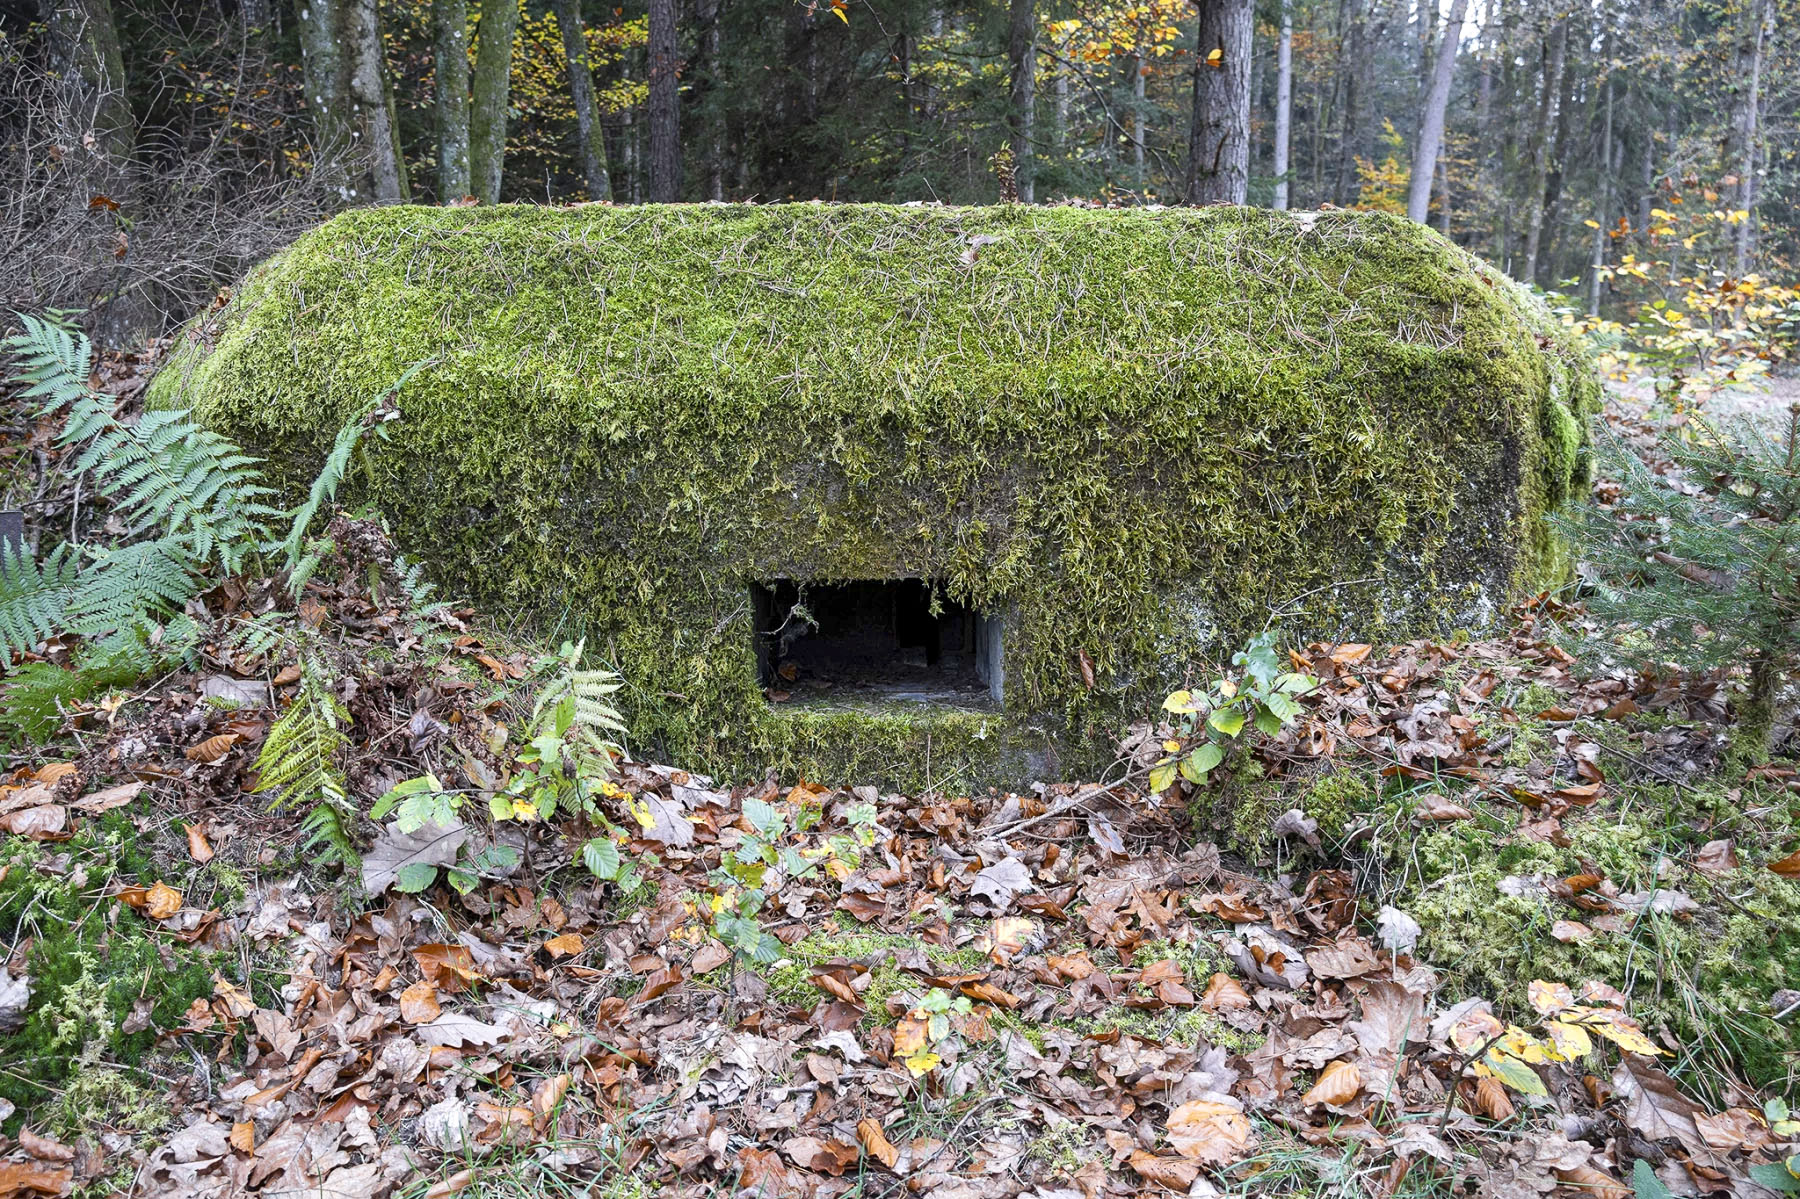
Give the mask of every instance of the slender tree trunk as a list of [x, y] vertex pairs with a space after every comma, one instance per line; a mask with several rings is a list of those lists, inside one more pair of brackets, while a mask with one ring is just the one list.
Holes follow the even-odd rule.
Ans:
[[520, 15], [519, 0], [482, 0], [472, 87], [469, 152], [472, 183], [476, 197], [486, 205], [499, 202], [503, 175], [513, 45]]
[[1192, 205], [1216, 203], [1243, 204], [1247, 198], [1252, 8], [1251, 0], [1201, 0], [1193, 91], [1193, 120], [1191, 126], [1185, 200]]
[[375, 202], [384, 204], [405, 202], [411, 195], [384, 58], [376, 0], [349, 0], [347, 16], [348, 50], [351, 56], [350, 90], [355, 120], [369, 157]]
[[1448, 149], [1446, 146], [1440, 153], [1438, 160], [1440, 183], [1440, 219], [1439, 230], [1447, 240], [1452, 237], [1452, 203]]
[[1432, 181], [1443, 142], [1447, 105], [1452, 86], [1456, 60], [1467, 0], [1453, 0], [1421, 111], [1408, 194], [1408, 217], [1415, 222], [1425, 223], [1428, 218]]
[[347, 0], [307, 0], [299, 6], [299, 37], [302, 53], [303, 81], [313, 127], [314, 170], [345, 203], [350, 200], [346, 160], [351, 150], [351, 106], [347, 63], [342, 40], [342, 9]]
[[1747, 215], [1735, 228], [1735, 271], [1740, 275], [1749, 270], [1751, 238], [1756, 202], [1756, 166], [1761, 95], [1761, 78], [1767, 41], [1773, 30], [1773, 10], [1769, 0], [1758, 0], [1751, 11], [1751, 27], [1740, 44], [1737, 73], [1742, 89], [1742, 103], [1734, 118], [1737, 161], [1732, 164], [1738, 173], [1737, 206]]
[[702, 60], [708, 102], [704, 110], [705, 138], [706, 198], [715, 201], [723, 201], [725, 167], [724, 110], [720, 84], [722, 67], [722, 18], [723, 0], [704, 0], [699, 8], [703, 29], [701, 40]]
[[470, 122], [467, 0], [434, 0], [436, 122], [438, 145], [438, 202], [448, 203], [472, 194], [470, 163]]
[[1532, 146], [1531, 169], [1527, 181], [1525, 228], [1526, 242], [1523, 265], [1518, 277], [1525, 283], [1535, 283], [1542, 235], [1546, 191], [1566, 55], [1568, 24], [1566, 20], [1558, 20], [1544, 51], [1543, 83]]
[[660, 203], [676, 202], [680, 195], [681, 153], [679, 134], [679, 95], [676, 0], [650, 0], [648, 36], [648, 117], [650, 128], [650, 201]]
[[1595, 218], [1597, 227], [1594, 231], [1588, 288], [1587, 312], [1591, 316], [1598, 316], [1602, 289], [1602, 273], [1605, 263], [1613, 172], [1613, 138], [1614, 118], [1613, 85], [1609, 78], [1604, 85], [1605, 89], [1599, 200]]
[[1128, 59], [1133, 76], [1133, 99], [1131, 137], [1134, 189], [1141, 192], [1145, 186], [1145, 148], [1146, 92], [1144, 62], [1141, 54], [1133, 53]]
[[1288, 178], [1292, 119], [1292, 14], [1290, 0], [1282, 0], [1280, 32], [1277, 48], [1277, 72], [1272, 169], [1275, 176], [1273, 207], [1277, 210], [1288, 210], [1290, 187]]
[[92, 133], [96, 150], [121, 167], [131, 156], [135, 146], [135, 123], [128, 100], [120, 40], [109, 0], [48, 0], [46, 6], [53, 55], [62, 81], [62, 103], [83, 134]]
[[1034, 0], [1010, 0], [1008, 10], [1008, 55], [1010, 74], [1008, 125], [1019, 201], [1032, 204], [1035, 197], [1033, 151], [1033, 136], [1035, 119], [1036, 21]]
[[1338, 73], [1342, 82], [1342, 102], [1338, 105], [1340, 134], [1333, 192], [1334, 201], [1340, 205], [1349, 204], [1356, 194], [1358, 185], [1357, 158], [1360, 151], [1358, 132], [1361, 124], [1359, 110], [1365, 99], [1358, 85], [1361, 74], [1360, 62], [1366, 55], [1364, 44], [1367, 23], [1362, 8], [1363, 0], [1348, 0], [1343, 6], [1344, 21], [1341, 34]]
[[611, 188], [606, 159], [604, 132], [596, 113], [595, 91], [586, 38], [577, 0], [554, 0], [553, 5], [562, 39], [568, 71], [571, 95], [576, 115], [578, 137], [585, 190], [590, 201], [611, 200]]

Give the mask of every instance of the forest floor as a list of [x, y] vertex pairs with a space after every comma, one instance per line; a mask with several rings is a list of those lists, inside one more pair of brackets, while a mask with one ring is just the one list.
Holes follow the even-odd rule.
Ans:
[[[273, 580], [223, 580], [190, 612], [208, 633], [183, 670], [65, 704], [43, 745], [15, 749], [0, 799], [0, 1113], [0, 1195], [917, 1196], [938, 1199], [1248, 1193], [1345, 1196], [1778, 1195], [1800, 1126], [1786, 1117], [1800, 1058], [1800, 781], [1791, 768], [1729, 766], [1727, 678], [1611, 663], [1580, 607], [1540, 596], [1492, 635], [1432, 643], [1297, 648], [1293, 664], [1322, 680], [1289, 730], [1261, 742], [1226, 784], [1160, 799], [1131, 784], [940, 796], [801, 783], [728, 788], [668, 766], [622, 760], [605, 806], [649, 868], [628, 892], [584, 869], [579, 821], [486, 823], [477, 834], [519, 850], [518, 864], [473, 888], [366, 897], [344, 872], [318, 868], [298, 812], [271, 810], [250, 771], [259, 745], [298, 684], [291, 659], [230, 649], [230, 625], [282, 600]], [[340, 562], [310, 583], [301, 614], [350, 662], [348, 776], [362, 802], [422, 773], [483, 776], [500, 725], [520, 726], [548, 658], [465, 610], [403, 611]], [[754, 831], [746, 805], [821, 818], [784, 847], [818, 853], [872, 803], [878, 832], [858, 862], [810, 879], [773, 874], [765, 923], [785, 954], [770, 966], [738, 962], [711, 934], [712, 868]], [[6, 448], [17, 469], [53, 469], [37, 436]], [[1648, 453], [1654, 429], [1624, 408], [1614, 426]], [[135, 363], [114, 358], [106, 383], [129, 389]]]

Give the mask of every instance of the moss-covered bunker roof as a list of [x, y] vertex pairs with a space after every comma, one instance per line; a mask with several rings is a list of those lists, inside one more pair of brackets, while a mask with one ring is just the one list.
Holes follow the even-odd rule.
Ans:
[[[1422, 227], [1378, 213], [700, 204], [625, 208], [365, 209], [343, 214], [257, 270], [154, 383], [158, 403], [187, 402], [298, 481], [311, 471], [340, 420], [423, 358], [365, 486], [407, 547], [487, 604], [576, 610], [638, 687], [637, 734], [720, 766], [771, 753], [799, 769], [844, 761], [804, 747], [839, 737], [831, 718], [771, 716], [754, 687], [743, 585], [753, 578], [939, 578], [971, 605], [1007, 610], [1008, 735], [1093, 745], [1100, 729], [1197, 657], [1279, 613], [1296, 630], [1376, 637], [1472, 624], [1556, 567], [1556, 545], [1542, 516], [1581, 477], [1594, 379], [1543, 309], [1506, 277]], [[1092, 689], [1074, 664], [1084, 654], [1096, 667]]]

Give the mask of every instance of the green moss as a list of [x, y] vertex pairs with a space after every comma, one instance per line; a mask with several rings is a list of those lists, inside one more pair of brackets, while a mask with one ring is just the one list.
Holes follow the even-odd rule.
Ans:
[[[1538, 842], [1497, 842], [1490, 832], [1466, 824], [1427, 833], [1402, 850], [1416, 873], [1397, 903], [1424, 926], [1420, 953], [1449, 974], [1449, 993], [1485, 995], [1518, 1018], [1529, 1018], [1525, 989], [1535, 978], [1578, 984], [1596, 978], [1632, 995], [1634, 1013], [1652, 1029], [1664, 1029], [1693, 1054], [1721, 1060], [1761, 1084], [1785, 1077], [1800, 1050], [1800, 1032], [1770, 1019], [1769, 998], [1776, 990], [1800, 987], [1800, 887], [1757, 865], [1713, 878], [1677, 867], [1678, 855], [1695, 850], [1693, 825], [1681, 817], [1684, 801], [1669, 788], [1647, 787], [1623, 801], [1629, 812], [1602, 818], [1564, 818], [1572, 843], [1565, 849]], [[1667, 888], [1689, 894], [1703, 909], [1688, 918], [1644, 917], [1622, 934], [1602, 933], [1587, 941], [1563, 943], [1551, 935], [1555, 920], [1585, 918], [1567, 904], [1509, 883], [1539, 874], [1558, 880], [1583, 871], [1598, 874], [1625, 891]], [[1715, 798], [1701, 794], [1684, 802], [1710, 808]]]
[[573, 603], [597, 653], [624, 670], [633, 744], [727, 776], [759, 775], [769, 763], [824, 778], [923, 786], [924, 732], [865, 714], [797, 719], [769, 710], [755, 683], [748, 584], [757, 579], [935, 578], [977, 610], [1005, 613], [1006, 709], [983, 738], [952, 717], [929, 732], [934, 772], [980, 782], [1092, 770], [1110, 759], [1109, 734], [1196, 662], [1288, 606], [1297, 634], [1352, 628], [1369, 640], [1481, 625], [1562, 566], [1563, 552], [1544, 515], [1582, 482], [1594, 376], [1539, 305], [1498, 273], [1421, 226], [1379, 214], [715, 204], [618, 209], [359, 209], [340, 216], [252, 274], [223, 313], [201, 320], [151, 389], [155, 404], [192, 402], [203, 419], [263, 452], [290, 487], [304, 483], [341, 421], [423, 359], [358, 485], [441, 578], [494, 610], [548, 612]]
[[[0, 1095], [23, 1112], [59, 1113], [60, 1127], [71, 1132], [98, 1126], [138, 1127], [144, 1117], [143, 1086], [134, 1068], [154, 1046], [155, 1029], [177, 1027], [193, 999], [212, 996], [215, 970], [234, 971], [230, 959], [159, 936], [147, 920], [107, 895], [112, 878], [161, 879], [138, 834], [121, 812], [113, 812], [90, 824], [52, 855], [31, 842], [10, 838], [0, 846], [0, 933], [9, 945], [32, 939], [28, 970], [33, 992], [22, 1029], [0, 1040]], [[124, 1023], [140, 995], [153, 1001], [150, 1029], [126, 1034]], [[176, 875], [170, 885], [184, 886], [186, 880]]]
[[900, 991], [925, 989], [925, 984], [914, 976], [900, 972], [893, 964], [893, 956], [896, 950], [923, 949], [930, 961], [948, 971], [978, 969], [987, 958], [975, 949], [946, 949], [909, 936], [858, 932], [839, 934], [814, 932], [788, 948], [783, 960], [763, 973], [773, 999], [791, 1006], [807, 1006], [819, 1000], [820, 992], [811, 982], [812, 966], [836, 958], [871, 961], [869, 986], [860, 996], [869, 1013], [864, 1022], [871, 1025], [888, 1022], [884, 1004], [888, 997]]

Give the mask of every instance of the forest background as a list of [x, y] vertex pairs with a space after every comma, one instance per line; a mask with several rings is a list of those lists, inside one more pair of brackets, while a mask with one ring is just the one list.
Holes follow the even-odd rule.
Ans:
[[1353, 207], [1408, 212], [1521, 279], [1563, 294], [1571, 316], [1602, 313], [1635, 329], [1638, 349], [1663, 338], [1680, 376], [1738, 372], [1759, 354], [1720, 354], [1721, 329], [1754, 324], [1745, 347], [1783, 341], [1763, 325], [1793, 316], [1785, 288], [1800, 235], [1800, 74], [1793, 0], [1123, 0], [816, 0], [607, 0], [0, 0], [0, 307], [84, 309], [101, 340], [162, 335], [296, 233], [346, 205], [392, 202], [795, 200], [985, 203], [1000, 199], [1111, 204], [1238, 202], [1282, 208]]

